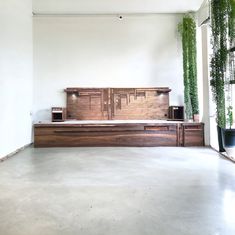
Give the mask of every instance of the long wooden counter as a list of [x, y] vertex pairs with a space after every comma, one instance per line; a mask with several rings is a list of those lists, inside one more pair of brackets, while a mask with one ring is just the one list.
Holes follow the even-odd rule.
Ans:
[[137, 146], [141, 147], [156, 146], [204, 146], [204, 123], [196, 123], [150, 120], [140, 121], [142, 120], [133, 120], [131, 121], [77, 121], [71, 122], [71, 121], [60, 123], [39, 123], [34, 125], [34, 147], [69, 147], [92, 146]]

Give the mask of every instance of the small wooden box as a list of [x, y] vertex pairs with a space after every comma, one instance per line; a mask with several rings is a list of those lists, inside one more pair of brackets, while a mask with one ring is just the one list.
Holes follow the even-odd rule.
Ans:
[[169, 119], [173, 120], [177, 120], [182, 121], [184, 120], [184, 106], [170, 106], [169, 109]]
[[66, 120], [66, 108], [60, 107], [52, 107], [51, 112], [51, 116], [52, 122], [62, 122]]

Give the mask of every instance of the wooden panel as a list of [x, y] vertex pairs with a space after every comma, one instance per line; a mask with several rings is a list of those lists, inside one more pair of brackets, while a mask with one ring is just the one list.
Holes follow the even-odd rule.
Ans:
[[204, 124], [202, 123], [185, 123], [187, 124], [182, 124], [182, 143], [180, 143], [184, 146], [204, 146]]
[[100, 135], [100, 133], [93, 134], [87, 135], [70, 135], [72, 134], [64, 135], [66, 134], [51, 136], [35, 136], [35, 147], [70, 147], [91, 146], [134, 146], [139, 147], [162, 146], [176, 146], [176, 139], [174, 133], [164, 133], [165, 138], [162, 137], [163, 133], [149, 134], [148, 135], [139, 133], [115, 133], [111, 132], [104, 135]]
[[173, 124], [169, 125], [165, 124], [156, 124], [156, 126], [145, 124], [130, 124], [122, 125], [124, 124], [106, 125], [93, 125], [65, 126], [67, 125], [55, 126], [54, 125], [48, 126], [49, 125], [44, 126], [42, 125], [35, 125], [35, 147], [66, 147], [89, 146], [178, 146], [178, 141], [177, 124]]
[[132, 124], [128, 123], [112, 124], [61, 124], [63, 125], [55, 124], [38, 124], [34, 125], [35, 141], [35, 147], [65, 147], [88, 146], [204, 146], [204, 127], [203, 123], [169, 123], [157, 123], [153, 124], [149, 123], [140, 123]]
[[70, 88], [66, 89], [67, 95], [67, 117], [68, 119], [89, 120], [107, 120], [108, 118], [108, 93], [107, 89], [97, 88]]
[[168, 119], [169, 97], [169, 92], [172, 91], [168, 88], [68, 88], [65, 90], [67, 93], [67, 107], [68, 119], [87, 120], [140, 120], [163, 119]]
[[157, 88], [152, 90], [144, 89], [112, 89], [112, 95], [113, 105], [112, 103], [113, 108], [112, 119], [117, 120], [126, 120], [157, 119], [167, 119], [168, 117], [169, 97], [169, 93], [158, 93]]
[[160, 125], [150, 126], [152, 125], [148, 126], [145, 126], [145, 130], [160, 131], [168, 131], [173, 130], [173, 131], [175, 130], [176, 132], [177, 126], [178, 125], [166, 125], [162, 124], [164, 125]]
[[67, 133], [86, 132], [103, 132], [101, 133], [107, 132], [111, 132], [116, 131], [114, 132], [121, 131], [142, 131], [144, 130], [144, 126], [128, 126], [130, 127], [112, 125], [106, 126], [95, 126], [89, 125], [91, 126], [72, 127], [41, 127], [35, 128], [35, 135], [37, 136], [42, 135], [53, 135], [56, 133], [63, 133], [63, 132]]

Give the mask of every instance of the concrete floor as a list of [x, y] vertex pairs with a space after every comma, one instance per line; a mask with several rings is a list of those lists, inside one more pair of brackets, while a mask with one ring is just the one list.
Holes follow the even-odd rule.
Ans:
[[235, 165], [229, 161], [223, 159], [213, 150], [206, 148], [62, 148], [40, 149], [27, 148], [9, 160], [0, 163], [0, 235], [235, 235]]

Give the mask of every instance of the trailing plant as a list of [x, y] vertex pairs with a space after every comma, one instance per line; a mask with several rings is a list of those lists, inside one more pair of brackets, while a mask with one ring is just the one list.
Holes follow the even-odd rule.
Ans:
[[233, 0], [229, 0], [229, 4], [228, 8], [229, 14], [228, 14], [229, 30], [229, 36], [230, 48], [235, 45], [233, 45], [233, 44], [235, 37], [235, 1]]
[[229, 0], [228, 9], [228, 40], [229, 44], [228, 53], [228, 67], [227, 80], [225, 86], [226, 100], [226, 105], [228, 108], [228, 110], [231, 105], [232, 107], [232, 98], [231, 100], [232, 94], [232, 84], [234, 84], [235, 82], [235, 66], [234, 68], [235, 60], [235, 1], [233, 0]]
[[192, 116], [199, 113], [198, 95], [197, 80], [197, 71], [196, 52], [197, 54], [196, 45], [196, 24], [194, 18], [190, 15], [186, 14], [183, 18], [182, 22], [178, 25], [178, 28], [182, 38], [183, 58], [183, 65], [184, 87], [184, 96], [185, 108], [186, 118], [188, 119], [192, 119]]
[[230, 0], [211, 0], [211, 24], [212, 38], [211, 40], [213, 52], [210, 65], [211, 67], [211, 79], [210, 83], [212, 88], [212, 92], [215, 103], [216, 103], [217, 123], [221, 128], [225, 128], [226, 124], [225, 105], [225, 81], [226, 71], [227, 55], [228, 51], [227, 46], [227, 39], [229, 32], [228, 28], [229, 24], [228, 16], [229, 12]]
[[230, 130], [233, 124], [233, 110], [232, 112], [233, 108], [234, 107], [230, 106], [227, 108], [227, 118], [228, 116], [227, 120]]
[[235, 32], [235, 0], [211, 0], [211, 26], [212, 36], [211, 41], [213, 52], [210, 65], [211, 67], [211, 78], [210, 85], [211, 83], [213, 97], [216, 104], [216, 118], [218, 126], [222, 128], [226, 128], [226, 105], [228, 108], [233, 105], [231, 105], [231, 84], [233, 84], [235, 72], [234, 65], [234, 53], [232, 53], [230, 49], [234, 46]]

